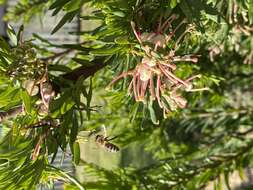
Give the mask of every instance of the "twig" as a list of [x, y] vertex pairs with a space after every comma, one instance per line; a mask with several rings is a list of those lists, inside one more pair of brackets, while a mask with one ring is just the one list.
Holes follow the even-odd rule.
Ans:
[[63, 78], [66, 79], [74, 81], [78, 80], [78, 78], [82, 76], [85, 79], [93, 75], [98, 71], [103, 68], [107, 65], [104, 58], [99, 58], [101, 59], [97, 59], [93, 61], [92, 62], [92, 66], [88, 67], [86, 66], [82, 66], [68, 73], [63, 75]]
[[49, 130], [51, 128], [49, 128], [47, 129], [46, 129], [45, 133], [44, 133], [40, 136], [38, 141], [37, 142], [36, 147], [35, 145], [34, 152], [32, 154], [32, 160], [34, 160], [39, 156], [41, 147], [41, 144], [45, 139], [48, 135], [49, 134]]
[[46, 62], [51, 61], [66, 54], [68, 54], [76, 50], [74, 49], [68, 49], [62, 52], [56, 53], [54, 55], [44, 58], [41, 59], [41, 60]]

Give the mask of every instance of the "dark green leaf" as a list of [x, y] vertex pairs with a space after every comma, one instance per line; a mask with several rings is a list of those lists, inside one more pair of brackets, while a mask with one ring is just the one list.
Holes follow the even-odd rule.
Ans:
[[185, 15], [188, 20], [192, 21], [193, 17], [192, 13], [191, 8], [186, 1], [187, 0], [181, 0], [180, 4], [179, 5], [182, 11]]
[[93, 90], [92, 83], [92, 76], [90, 79], [90, 84], [88, 93], [86, 99], [87, 97], [87, 108], [88, 106], [87, 115], [88, 119], [90, 119], [90, 112], [89, 108], [91, 103], [92, 97], [92, 88]]
[[64, 15], [63, 17], [55, 27], [51, 33], [52, 34], [53, 34], [59, 30], [66, 22], [71, 22], [76, 14], [79, 12], [77, 11], [72, 11], [74, 12], [69, 12]]
[[55, 0], [55, 1], [49, 8], [49, 10], [54, 9], [60, 7], [61, 8], [70, 1], [72, 0]]
[[25, 25], [21, 25], [18, 32], [17, 37], [17, 42], [20, 43], [21, 43], [23, 39], [21, 38], [23, 38], [24, 26]]
[[47, 44], [51, 45], [53, 44], [46, 39], [37, 34], [33, 33], [33, 37], [34, 37], [41, 41], [42, 42], [46, 43]]
[[72, 121], [72, 126], [70, 134], [70, 143], [72, 144], [76, 141], [76, 137], [78, 133], [78, 129], [79, 125], [78, 124], [78, 119], [77, 114], [74, 110], [73, 112]]
[[63, 10], [67, 12], [72, 12], [78, 9], [80, 9], [80, 8], [82, 5], [84, 1], [85, 0], [73, 0], [64, 5]]
[[72, 60], [84, 66], [90, 67], [94, 64], [93, 63], [87, 60], [78, 58], [72, 58]]
[[77, 166], [80, 162], [80, 146], [78, 142], [74, 142], [74, 146], [73, 144], [74, 148], [74, 155], [73, 153], [74, 157], [74, 162]]
[[71, 72], [72, 70], [68, 67], [64, 65], [55, 64], [53, 65], [49, 65], [48, 68], [49, 71], [56, 71], [67, 72]]
[[1, 49], [5, 52], [9, 52], [10, 50], [9, 44], [0, 36], [0, 45]]

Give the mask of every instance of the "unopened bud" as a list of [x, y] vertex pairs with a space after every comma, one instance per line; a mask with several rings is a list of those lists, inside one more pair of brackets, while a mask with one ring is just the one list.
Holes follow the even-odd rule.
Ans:
[[22, 83], [22, 87], [25, 88], [30, 96], [34, 96], [34, 95], [38, 94], [39, 90], [38, 86], [35, 85], [35, 81], [33, 80], [26, 80]]

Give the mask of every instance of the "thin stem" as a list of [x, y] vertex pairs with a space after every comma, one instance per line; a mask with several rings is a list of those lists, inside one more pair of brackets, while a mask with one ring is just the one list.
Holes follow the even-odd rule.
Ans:
[[189, 27], [189, 28], [185, 30], [177, 40], [175, 44], [173, 49], [176, 50], [178, 46], [179, 43], [184, 36], [189, 32], [191, 32], [189, 31], [193, 28], [191, 27]]
[[74, 81], [77, 81], [80, 76], [81, 78], [81, 76], [85, 79], [93, 75], [98, 71], [103, 68], [107, 65], [104, 58], [99, 58], [101, 59], [96, 59], [91, 62], [92, 63], [92, 67], [82, 66], [66, 74], [62, 75], [63, 78], [66, 79]]
[[178, 84], [179, 81], [180, 83], [186, 85], [184, 86], [188, 86], [188, 84], [177, 77], [170, 72], [168, 71], [164, 68], [163, 67], [162, 65], [158, 64], [159, 67], [163, 73], [172, 83], [177, 84]]
[[140, 78], [140, 74], [138, 72], [137, 79], [137, 101], [140, 101], [141, 87], [141, 82], [142, 82]]
[[190, 62], [197, 63], [198, 61], [198, 60], [197, 56], [191, 55], [186, 55], [182, 56], [176, 56], [172, 58], [172, 61], [175, 62], [185, 61]]
[[41, 59], [41, 60], [46, 62], [51, 61], [55, 59], [70, 53], [76, 50], [74, 49], [67, 49], [67, 50], [57, 53], [54, 54], [54, 55], [44, 58]]
[[139, 35], [136, 31], [135, 26], [136, 26], [134, 22], [132, 20], [131, 22], [131, 26], [134, 33], [137, 39], [142, 46], [142, 42]]
[[129, 75], [133, 75], [133, 71], [130, 71], [122, 73], [115, 78], [110, 82], [108, 86], [111, 86], [112, 85], [120, 79], [123, 78], [127, 77]]
[[133, 88], [135, 100], [136, 102], [138, 100], [137, 96], [137, 92], [136, 81], [136, 76], [137, 78], [136, 74], [134, 74], [133, 81]]
[[133, 87], [133, 79], [132, 79], [129, 85], [128, 90], [129, 95], [131, 95]]
[[167, 67], [168, 67], [173, 70], [176, 70], [176, 65], [174, 64], [168, 63], [169, 61], [168, 59], [167, 63], [161, 62], [158, 63], [161, 64]]
[[166, 31], [171, 24], [177, 17], [174, 13], [173, 15], [172, 15], [165, 21], [161, 27], [159, 32], [164, 31]]
[[162, 109], [162, 105], [160, 99], [160, 91], [161, 83], [160, 78], [161, 80], [160, 75], [158, 75], [157, 78], [156, 93], [156, 97], [159, 105]]
[[151, 72], [150, 77], [150, 84], [149, 88], [152, 99], [155, 100], [155, 91], [153, 78], [153, 74]]
[[180, 22], [177, 26], [172, 32], [168, 34], [166, 41], [167, 42], [170, 40], [173, 35], [174, 37], [174, 35], [179, 28], [185, 23], [186, 23], [186, 22], [185, 18], [184, 20]]

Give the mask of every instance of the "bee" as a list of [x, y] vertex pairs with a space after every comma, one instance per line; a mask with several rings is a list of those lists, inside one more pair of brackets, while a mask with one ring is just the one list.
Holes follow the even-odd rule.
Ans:
[[103, 135], [96, 135], [95, 140], [96, 143], [102, 147], [103, 147], [109, 152], [118, 152], [120, 150], [119, 147], [114, 144], [109, 142], [110, 141], [116, 138], [117, 137], [114, 137], [110, 139], [108, 139], [110, 138]]
[[[105, 149], [106, 151], [114, 153], [114, 152], [118, 152], [120, 149], [119, 147], [112, 143], [110, 141], [116, 138], [117, 138], [117, 136], [110, 138], [106, 135], [106, 129], [104, 125], [103, 126], [96, 130], [89, 132], [91, 133], [87, 136], [89, 137], [93, 136], [95, 137], [95, 141], [97, 145]], [[101, 132], [99, 135], [98, 133], [100, 132], [103, 131], [104, 134], [102, 136]]]

